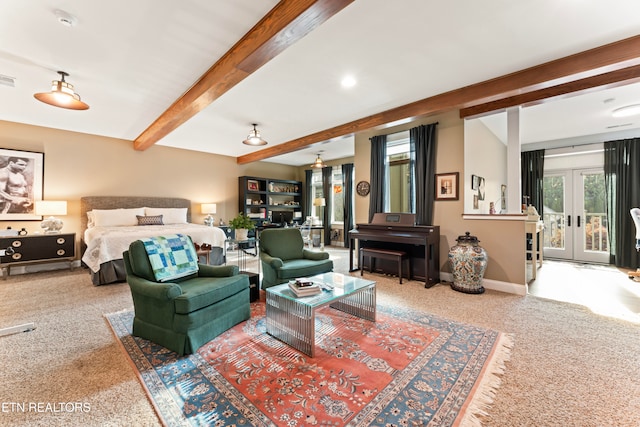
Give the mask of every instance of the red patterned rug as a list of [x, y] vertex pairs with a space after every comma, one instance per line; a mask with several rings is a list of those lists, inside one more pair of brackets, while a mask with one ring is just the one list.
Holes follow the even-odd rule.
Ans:
[[133, 313], [129, 311], [106, 315], [109, 323], [131, 360], [164, 425], [261, 426], [320, 426], [479, 425], [499, 385], [499, 375], [503, 370], [512, 345], [511, 337], [499, 332], [435, 317], [424, 313], [378, 307], [377, 322], [366, 321], [330, 308], [321, 309], [316, 320], [316, 358], [308, 357], [265, 333], [264, 302], [252, 303], [252, 318], [236, 326], [200, 348], [197, 354], [183, 357], [146, 340], [131, 336]]

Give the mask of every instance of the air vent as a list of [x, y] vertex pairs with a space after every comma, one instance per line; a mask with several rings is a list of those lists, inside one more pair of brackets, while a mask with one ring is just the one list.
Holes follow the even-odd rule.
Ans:
[[15, 78], [13, 77], [8, 76], [0, 74], [0, 85], [10, 86], [11, 87], [15, 87]]

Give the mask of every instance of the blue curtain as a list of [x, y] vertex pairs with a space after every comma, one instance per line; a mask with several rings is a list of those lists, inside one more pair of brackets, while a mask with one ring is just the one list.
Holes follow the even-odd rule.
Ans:
[[322, 170], [322, 175], [323, 195], [325, 199], [326, 206], [323, 207], [323, 216], [324, 238], [325, 246], [331, 245], [331, 223], [332, 201], [332, 167], [324, 167]]
[[630, 208], [640, 207], [640, 137], [622, 140], [604, 142], [605, 149], [604, 166], [607, 209], [610, 262], [619, 267], [634, 269], [640, 267], [638, 256], [635, 246], [635, 226], [630, 214]]
[[348, 232], [355, 227], [353, 214], [354, 210], [353, 177], [353, 173], [354, 167], [353, 163], [342, 164], [343, 199], [344, 203], [344, 214], [343, 218], [344, 224], [344, 231], [343, 235], [344, 247], [349, 247], [349, 241]]
[[410, 150], [412, 158], [412, 166], [415, 161], [415, 169], [411, 175], [414, 176], [410, 193], [415, 193], [415, 203], [416, 225], [432, 225], [433, 219], [433, 208], [435, 196], [435, 166], [436, 144], [436, 131], [437, 123], [426, 125], [421, 125], [410, 129]]
[[386, 168], [385, 164], [386, 160], [386, 135], [379, 135], [370, 138], [371, 144], [370, 182], [369, 209], [369, 223], [372, 219], [375, 212], [384, 212], [385, 208], [385, 202]]
[[304, 222], [306, 219], [306, 217], [311, 215], [312, 205], [313, 200], [312, 199], [312, 178], [313, 170], [305, 170], [305, 189], [303, 203], [303, 216], [302, 221]]
[[545, 150], [536, 150], [521, 153], [521, 193], [523, 197], [528, 196], [528, 203], [534, 206], [539, 214], [543, 215], [543, 189], [544, 167], [544, 158]]

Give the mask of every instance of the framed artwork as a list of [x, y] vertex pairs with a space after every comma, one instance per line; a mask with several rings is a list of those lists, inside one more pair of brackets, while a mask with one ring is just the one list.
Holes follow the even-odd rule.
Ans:
[[506, 211], [506, 185], [502, 184], [504, 185], [501, 185], [501, 209], [502, 211]]
[[472, 175], [471, 188], [472, 190], [476, 190], [478, 189], [479, 181], [479, 176], [475, 175]]
[[251, 191], [259, 191], [259, 184], [257, 180], [247, 180], [248, 190]]
[[479, 209], [478, 194], [474, 194], [473, 197], [473, 209], [475, 209], [475, 210]]
[[458, 193], [459, 185], [459, 173], [457, 172], [450, 173], [436, 174], [436, 189], [435, 193], [436, 195], [435, 200], [458, 200], [459, 197]]
[[485, 179], [482, 177], [478, 177], [478, 198], [481, 202], [482, 201], [485, 199]]
[[42, 220], [42, 216], [35, 215], [35, 201], [42, 200], [43, 192], [44, 153], [5, 149], [0, 149], [0, 220]]

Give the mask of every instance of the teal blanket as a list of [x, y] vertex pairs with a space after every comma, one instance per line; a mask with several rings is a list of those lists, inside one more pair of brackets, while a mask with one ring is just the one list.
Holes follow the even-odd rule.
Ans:
[[140, 239], [143, 243], [149, 258], [157, 282], [164, 282], [187, 276], [198, 272], [198, 257], [193, 243], [189, 237], [181, 234], [175, 234], [171, 235], [161, 236]]

